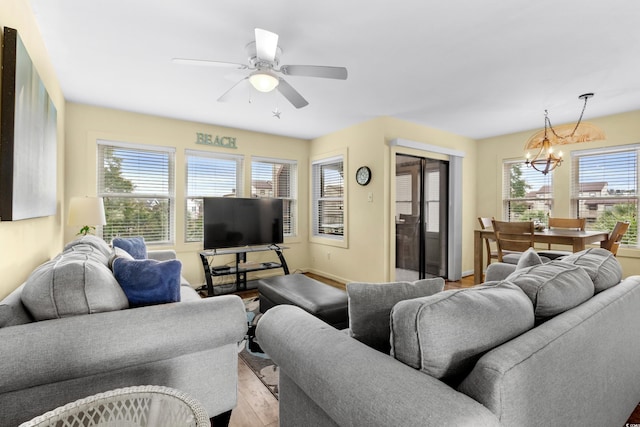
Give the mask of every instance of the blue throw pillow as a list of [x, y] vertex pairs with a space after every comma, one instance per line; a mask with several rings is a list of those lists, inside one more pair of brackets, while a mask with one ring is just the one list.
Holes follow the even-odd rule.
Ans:
[[142, 260], [147, 258], [147, 250], [145, 242], [143, 237], [139, 237], [119, 238], [120, 237], [112, 239], [112, 244], [114, 247], [118, 247], [124, 250], [130, 254], [134, 259]]
[[113, 261], [113, 274], [128, 298], [130, 307], [176, 302], [180, 301], [180, 290], [181, 262], [177, 260], [158, 261], [154, 260], [131, 260], [120, 257]]

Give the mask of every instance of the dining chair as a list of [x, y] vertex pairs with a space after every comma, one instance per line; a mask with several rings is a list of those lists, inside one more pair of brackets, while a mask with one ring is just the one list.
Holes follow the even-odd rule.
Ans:
[[[571, 218], [549, 217], [548, 222], [548, 227], [550, 230], [555, 229], [562, 229], [584, 231], [586, 226], [586, 218]], [[551, 242], [548, 245], [548, 250], [538, 252], [541, 256], [545, 256], [551, 259], [555, 259], [572, 254], [572, 251], [562, 250], [551, 250]]]
[[[487, 266], [489, 266], [492, 259], [498, 259], [498, 250], [492, 250], [491, 244], [495, 243], [495, 239], [487, 237], [485, 239], [487, 258]], [[478, 217], [479, 222], [482, 230], [491, 229], [493, 228], [492, 220], [494, 219], [493, 217], [489, 218], [490, 217]]]
[[601, 243], [601, 247], [608, 250], [613, 253], [614, 256], [616, 256], [621, 240], [623, 236], [629, 228], [629, 222], [623, 221], [617, 222], [609, 236], [609, 238]]
[[534, 247], [534, 224], [532, 221], [524, 222], [514, 222], [496, 221], [495, 218], [492, 222], [498, 250], [498, 261], [503, 262], [517, 263], [517, 257], [511, 257], [507, 260], [505, 260], [506, 251], [511, 251], [510, 255], [516, 253], [519, 255], [530, 247]]

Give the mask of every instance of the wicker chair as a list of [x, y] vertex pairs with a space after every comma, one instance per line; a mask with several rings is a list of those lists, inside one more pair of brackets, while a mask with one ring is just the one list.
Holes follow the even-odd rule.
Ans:
[[20, 427], [64, 427], [98, 425], [123, 426], [131, 427], [138, 426], [168, 427], [189, 426], [201, 427], [210, 426], [210, 420], [204, 408], [196, 400], [177, 390], [160, 386], [133, 386], [109, 391], [78, 400], [50, 411], [20, 425]]

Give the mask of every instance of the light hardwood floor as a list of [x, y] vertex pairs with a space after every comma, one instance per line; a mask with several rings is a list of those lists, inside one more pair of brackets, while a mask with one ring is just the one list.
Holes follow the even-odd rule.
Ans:
[[232, 414], [229, 425], [231, 427], [277, 427], [279, 424], [278, 414], [279, 408], [277, 400], [240, 357], [238, 363], [238, 403]]
[[[278, 401], [244, 362], [240, 357], [238, 365], [239, 374], [238, 395], [238, 403], [232, 414], [229, 427], [277, 427], [279, 423], [278, 413], [279, 409]], [[468, 276], [457, 282], [446, 282], [445, 289], [473, 287], [473, 276]], [[624, 426], [640, 425], [640, 404]], [[307, 274], [315, 279], [339, 288], [345, 289], [344, 284], [312, 274]], [[246, 293], [241, 297], [248, 297]], [[254, 291], [256, 296], [258, 291]]]

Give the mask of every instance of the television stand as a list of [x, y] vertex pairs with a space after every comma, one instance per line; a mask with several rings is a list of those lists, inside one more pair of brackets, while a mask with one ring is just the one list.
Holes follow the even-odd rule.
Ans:
[[[220, 295], [224, 294], [247, 290], [247, 273], [257, 271], [259, 271], [282, 268], [286, 276], [290, 273], [282, 251], [289, 248], [283, 246], [275, 245], [270, 245], [266, 246], [248, 246], [236, 248], [230, 248], [207, 250], [199, 252], [205, 274], [206, 284], [197, 290], [206, 290], [208, 296]], [[279, 262], [247, 262], [247, 253], [254, 252], [264, 252], [266, 251], [273, 251], [278, 255]], [[222, 285], [229, 288], [225, 292], [215, 293], [212, 278], [229, 275], [235, 275], [235, 284], [231, 286]], [[235, 253], [235, 264], [232, 266], [214, 266], [214, 258], [218, 255], [229, 255]]]

